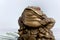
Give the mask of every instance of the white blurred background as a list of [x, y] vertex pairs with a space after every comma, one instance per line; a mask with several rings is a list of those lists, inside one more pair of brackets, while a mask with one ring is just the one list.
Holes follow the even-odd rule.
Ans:
[[56, 22], [54, 27], [52, 29], [53, 32], [56, 39], [56, 40], [60, 40], [60, 26], [59, 28], [60, 24], [60, 13], [59, 15], [60, 11], [60, 0], [0, 0], [0, 35], [1, 33], [12, 32], [17, 32], [18, 28], [19, 28], [18, 21], [19, 16], [21, 15], [25, 7], [26, 8], [28, 6], [37, 6], [41, 7], [41, 8], [45, 14], [47, 14], [48, 17], [53, 17], [54, 18]]

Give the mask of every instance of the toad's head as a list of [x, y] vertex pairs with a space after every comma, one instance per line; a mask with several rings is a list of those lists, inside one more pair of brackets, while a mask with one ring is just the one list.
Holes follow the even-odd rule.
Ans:
[[[41, 23], [40, 23], [42, 19], [42, 16], [46, 14], [43, 14], [43, 13], [39, 7], [35, 7], [31, 6], [26, 8], [25, 9], [22, 14], [22, 17], [21, 15], [19, 22], [21, 20], [23, 24], [28, 26], [31, 27], [37, 27], [41, 26]], [[21, 25], [21, 24], [20, 23], [20, 25]]]

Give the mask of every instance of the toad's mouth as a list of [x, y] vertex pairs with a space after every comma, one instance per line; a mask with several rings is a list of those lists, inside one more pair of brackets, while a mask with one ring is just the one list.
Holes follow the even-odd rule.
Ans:
[[41, 25], [39, 20], [35, 20], [31, 19], [33, 20], [25, 20], [23, 21], [25, 25], [29, 26], [30, 27], [37, 27]]
[[40, 22], [42, 20], [38, 18], [32, 18], [28, 19], [30, 18], [25, 18], [25, 21], [36, 21]]

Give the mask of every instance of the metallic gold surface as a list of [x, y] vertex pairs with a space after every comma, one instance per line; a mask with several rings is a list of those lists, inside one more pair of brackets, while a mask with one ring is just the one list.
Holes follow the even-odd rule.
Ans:
[[54, 26], [55, 22], [56, 21], [52, 18], [48, 18], [41, 10], [41, 8], [33, 6], [30, 6], [26, 8], [25, 9], [22, 14], [21, 17], [20, 16], [18, 22], [20, 27], [18, 31], [18, 33], [20, 37], [19, 36], [18, 40], [55, 40], [54, 35], [53, 37], [53, 33], [50, 29]]

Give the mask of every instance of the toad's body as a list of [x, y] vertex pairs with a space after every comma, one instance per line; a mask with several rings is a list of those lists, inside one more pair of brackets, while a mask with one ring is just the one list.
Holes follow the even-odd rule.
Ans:
[[21, 17], [19, 18], [18, 22], [20, 26], [19, 32], [20, 38], [19, 40], [54, 40], [54, 38], [53, 34], [50, 29], [52, 28], [55, 22], [56, 21], [52, 18], [49, 18], [44, 14], [43, 13], [39, 7], [27, 7], [24, 11]]

